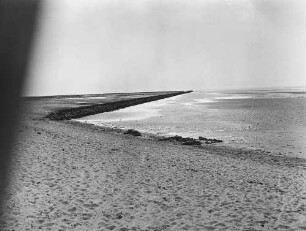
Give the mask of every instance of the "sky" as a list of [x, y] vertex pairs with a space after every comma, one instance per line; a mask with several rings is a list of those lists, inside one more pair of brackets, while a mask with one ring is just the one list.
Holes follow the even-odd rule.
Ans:
[[31, 58], [27, 84], [24, 91], [25, 95], [89, 94], [96, 93], [173, 90], [197, 90], [286, 87], [306, 86], [306, 12], [306, 0], [300, 0], [127, 0], [44, 0]]

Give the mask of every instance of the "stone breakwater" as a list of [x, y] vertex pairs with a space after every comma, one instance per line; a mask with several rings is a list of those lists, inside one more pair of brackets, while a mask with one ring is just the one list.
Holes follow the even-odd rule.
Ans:
[[122, 100], [114, 102], [100, 104], [96, 104], [92, 105], [79, 107], [75, 108], [69, 108], [57, 110], [50, 113], [45, 117], [54, 120], [58, 121], [61, 120], [67, 120], [74, 119], [91, 115], [101, 113], [108, 112], [128, 107], [149, 102], [158, 100], [175, 96], [192, 92], [193, 91], [175, 91], [177, 92], [163, 94], [161, 95], [151, 96], [133, 99]]

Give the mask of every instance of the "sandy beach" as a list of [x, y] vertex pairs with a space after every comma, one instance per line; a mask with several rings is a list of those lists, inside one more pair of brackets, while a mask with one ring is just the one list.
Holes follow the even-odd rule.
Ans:
[[115, 100], [142, 97], [138, 94], [106, 94], [85, 99], [83, 96], [68, 98], [59, 97], [28, 99], [24, 101], [24, 112], [21, 116], [11, 169], [10, 180], [3, 210], [1, 230], [116, 230], [120, 231], [135, 230], [268, 230], [306, 230], [306, 159], [267, 155], [259, 152], [208, 145], [199, 147], [189, 146], [128, 135], [120, 131], [66, 120], [54, 121], [44, 117], [56, 109], [69, 107], [73, 108], [99, 102], [111, 102]]

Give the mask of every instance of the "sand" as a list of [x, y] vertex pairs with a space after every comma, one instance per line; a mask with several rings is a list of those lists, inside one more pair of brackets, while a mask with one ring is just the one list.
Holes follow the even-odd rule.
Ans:
[[[1, 230], [152, 230], [156, 231], [165, 230], [306, 230], [306, 166], [304, 160], [281, 157], [266, 157], [259, 153], [243, 150], [238, 150], [208, 145], [202, 148], [185, 146], [141, 137], [135, 137], [116, 131], [70, 121], [53, 121], [41, 118], [59, 104], [52, 99], [25, 102], [26, 109], [21, 119], [12, 162], [11, 176], [3, 210]], [[61, 106], [66, 106], [62, 99]]]

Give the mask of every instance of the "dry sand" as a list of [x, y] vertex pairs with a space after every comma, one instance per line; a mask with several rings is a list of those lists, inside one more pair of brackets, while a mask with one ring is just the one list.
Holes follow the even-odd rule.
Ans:
[[22, 117], [14, 152], [13, 163], [6, 199], [1, 230], [152, 230], [156, 231], [167, 230], [306, 230], [306, 169], [304, 160], [276, 157], [267, 158], [259, 153], [209, 146], [205, 148], [189, 147], [176, 144], [127, 135], [118, 132], [79, 123], [66, 121], [58, 122], [40, 118], [58, 104], [54, 100], [46, 99], [26, 103], [27, 109]]

